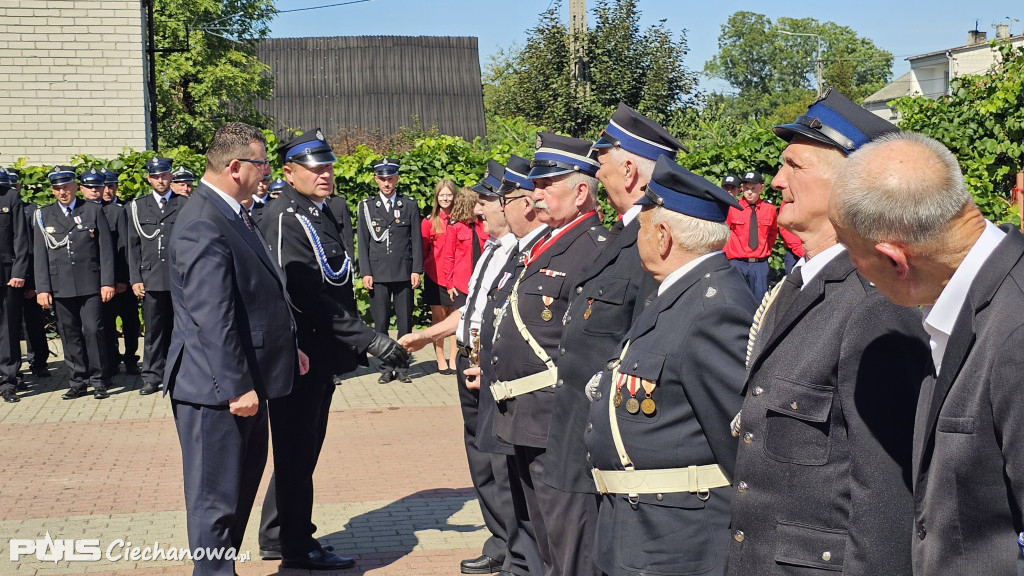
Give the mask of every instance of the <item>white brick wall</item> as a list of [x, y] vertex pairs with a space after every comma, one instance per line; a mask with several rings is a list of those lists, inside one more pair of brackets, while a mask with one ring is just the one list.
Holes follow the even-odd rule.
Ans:
[[142, 13], [139, 0], [0, 0], [0, 165], [8, 166], [21, 156], [34, 165], [68, 163], [73, 154], [87, 154], [112, 159], [126, 147], [141, 151], [146, 148], [145, 86]]

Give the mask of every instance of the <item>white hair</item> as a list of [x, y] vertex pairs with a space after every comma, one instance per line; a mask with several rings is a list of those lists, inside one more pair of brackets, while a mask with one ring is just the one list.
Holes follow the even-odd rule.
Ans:
[[723, 222], [715, 222], [701, 219], [669, 210], [659, 206], [655, 206], [651, 209], [650, 220], [652, 227], [664, 222], [671, 231], [674, 241], [686, 250], [698, 255], [703, 255], [722, 249], [729, 238], [729, 227]]
[[583, 183], [587, 184], [589, 196], [592, 202], [596, 203], [597, 199], [597, 192], [599, 183], [596, 177], [590, 176], [581, 172], [574, 171], [565, 175], [565, 182], [568, 187], [575, 188], [579, 183]]
[[649, 182], [651, 178], [656, 163], [655, 161], [641, 156], [618, 147], [613, 147], [608, 149], [611, 158], [616, 165], [623, 165], [627, 160], [631, 160], [635, 166], [642, 182]]
[[[956, 158], [943, 144], [932, 138], [913, 132], [900, 132], [885, 135], [852, 153], [837, 176], [832, 189], [832, 200], [835, 216], [841, 226], [851, 228], [864, 238], [875, 242], [886, 241], [914, 244], [926, 243], [945, 230], [946, 225], [962, 213], [973, 201], [965, 185], [962, 173]], [[920, 155], [920, 159], [892, 153], [892, 143], [906, 143]]]

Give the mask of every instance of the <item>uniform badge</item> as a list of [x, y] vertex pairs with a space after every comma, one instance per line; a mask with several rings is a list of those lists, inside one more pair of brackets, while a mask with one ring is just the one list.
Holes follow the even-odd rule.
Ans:
[[315, 136], [318, 140], [324, 141], [325, 139], [324, 135], [323, 134], [320, 129], [317, 129]]
[[606, 237], [604, 235], [600, 235], [596, 238], [599, 242], [603, 242], [606, 241]]
[[376, 208], [381, 206], [381, 203], [378, 199], [375, 203]]
[[45, 229], [47, 233], [55, 233], [55, 228], [51, 226], [47, 226]]
[[315, 217], [318, 216], [318, 212], [316, 208], [317, 207], [309, 207], [309, 211], [311, 215]]
[[401, 200], [399, 200], [396, 202], [396, 206], [400, 208], [404, 205], [403, 204]]
[[292, 207], [288, 207], [286, 210], [286, 212], [293, 213], [295, 212], [294, 208]]
[[705, 295], [706, 298], [710, 298], [714, 296], [717, 292], [717, 290], [713, 287], [708, 287], [706, 292]]
[[4, 213], [8, 213], [9, 212], [9, 208], [5, 206], [5, 207], [2, 208], [2, 212]]
[[538, 133], [536, 140], [536, 148], [541, 148], [543, 143], [541, 136]]

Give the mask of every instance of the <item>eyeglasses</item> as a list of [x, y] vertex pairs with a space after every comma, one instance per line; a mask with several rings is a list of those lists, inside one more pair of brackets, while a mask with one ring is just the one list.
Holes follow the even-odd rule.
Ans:
[[519, 199], [526, 198], [530, 197], [529, 193], [516, 196], [512, 197], [503, 197], [499, 198], [500, 206], [505, 207], [509, 203]]
[[252, 164], [261, 167], [269, 166], [270, 162], [269, 159], [265, 159], [261, 160], [257, 159], [237, 158], [235, 160]]

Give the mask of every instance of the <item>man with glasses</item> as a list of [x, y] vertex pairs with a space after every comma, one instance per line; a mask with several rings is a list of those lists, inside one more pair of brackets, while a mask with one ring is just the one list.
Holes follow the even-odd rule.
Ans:
[[577, 521], [558, 524], [564, 554], [574, 556], [575, 574], [601, 574], [594, 562], [593, 546], [599, 499], [590, 471], [584, 440], [590, 405], [583, 388], [593, 374], [602, 370], [644, 306], [643, 302], [657, 289], [657, 282], [642, 266], [637, 246], [640, 224], [637, 217], [642, 207], [636, 203], [643, 197], [657, 160], [663, 155], [672, 160], [684, 146], [661, 126], [621, 103], [600, 138], [592, 145], [600, 165], [596, 175], [604, 186], [610, 204], [621, 217], [611, 231], [616, 235], [589, 268], [578, 278], [564, 322], [559, 348], [558, 379], [566, 384], [554, 390], [555, 412], [560, 416], [552, 419], [542, 480], [572, 513]]
[[339, 225], [326, 200], [334, 193], [334, 153], [318, 128], [283, 143], [278, 147], [287, 184], [282, 191], [280, 199], [268, 207], [259, 226], [270, 249], [271, 258], [284, 271], [298, 335], [298, 346], [310, 357], [310, 371], [300, 377], [291, 394], [269, 401], [275, 469], [263, 504], [260, 535], [260, 554], [263, 559], [283, 558], [282, 568], [341, 569], [353, 566], [356, 561], [333, 554], [313, 539], [313, 475], [326, 432], [335, 376], [349, 373], [365, 362], [367, 352], [394, 368], [408, 364], [408, 354], [385, 334], [377, 334], [361, 321], [353, 299], [351, 254], [345, 250]]
[[725, 254], [745, 279], [750, 287], [756, 302], [760, 302], [767, 291], [769, 266], [768, 260], [778, 234], [777, 213], [775, 206], [760, 197], [764, 187], [762, 174], [755, 170], [749, 170], [741, 176], [739, 208], [730, 208], [727, 223], [731, 231], [729, 240], [725, 247]]
[[[363, 286], [369, 291], [371, 300], [371, 314], [376, 332], [387, 334], [390, 324], [390, 309], [393, 303], [399, 338], [411, 332], [413, 311], [413, 291], [419, 287], [423, 265], [419, 207], [415, 199], [397, 192], [399, 164], [398, 159], [384, 158], [374, 166], [375, 180], [380, 194], [361, 201], [357, 212], [358, 228], [359, 267]], [[396, 378], [403, 383], [411, 383], [407, 367], [395, 368], [382, 363], [378, 383], [388, 383]]]
[[146, 163], [147, 177], [152, 192], [139, 197], [128, 204], [127, 212], [128, 228], [128, 264], [132, 291], [138, 297], [143, 298], [143, 318], [145, 326], [141, 395], [153, 394], [160, 389], [171, 337], [173, 310], [171, 302], [167, 260], [168, 242], [180, 208], [185, 204], [186, 198], [171, 191], [171, 159], [155, 157]]
[[35, 214], [34, 271], [38, 303], [42, 308], [55, 308], [66, 364], [69, 371], [69, 390], [61, 397], [67, 401], [84, 395], [92, 385], [95, 399], [109, 398], [106, 365], [108, 360], [101, 304], [110, 300], [115, 292], [114, 250], [107, 221], [99, 204], [76, 199], [77, 187], [74, 168], [67, 166], [56, 166], [47, 174], [56, 201], [37, 210]]

